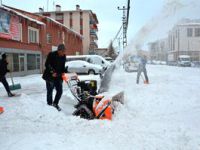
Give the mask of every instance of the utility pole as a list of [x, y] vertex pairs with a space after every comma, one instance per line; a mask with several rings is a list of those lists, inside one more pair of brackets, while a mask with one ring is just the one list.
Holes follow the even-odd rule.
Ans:
[[124, 49], [127, 45], [127, 22], [126, 11], [127, 9], [124, 5], [122, 8], [118, 7], [118, 10], [122, 10], [123, 12], [122, 22], [123, 32], [123, 51]]
[[128, 27], [129, 17], [130, 4], [130, 0], [127, 0], [127, 7], [123, 6], [122, 8], [118, 7], [118, 10], [122, 10], [123, 12], [122, 22], [123, 32], [123, 51], [127, 45], [127, 31]]

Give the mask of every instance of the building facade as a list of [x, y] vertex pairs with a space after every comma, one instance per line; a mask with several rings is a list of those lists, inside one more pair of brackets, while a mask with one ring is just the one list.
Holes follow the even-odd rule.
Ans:
[[164, 39], [149, 43], [149, 47], [150, 55], [151, 60], [155, 60], [168, 61], [169, 64], [176, 64], [179, 55], [188, 55], [191, 57], [191, 61], [196, 62], [200, 62], [200, 20], [196, 20], [184, 19], [178, 22], [168, 33], [168, 37]]
[[166, 38], [167, 39], [158, 40], [154, 42], [149, 43], [149, 49], [150, 55], [149, 53], [150, 60], [165, 61], [167, 61], [167, 53], [169, 49], [168, 44], [168, 39]]
[[103, 57], [108, 57], [108, 48], [96, 48], [98, 49], [94, 49], [94, 54], [99, 55]]
[[73, 30], [78, 33], [80, 33], [83, 37], [83, 54], [87, 54], [95, 52], [94, 51], [94, 49], [98, 48], [98, 35], [97, 37], [98, 28], [97, 23], [98, 25], [98, 20], [96, 14], [94, 13], [90, 10], [81, 10], [79, 5], [76, 5], [76, 10], [68, 11], [61, 11], [61, 7], [60, 5], [56, 5], [56, 11], [47, 12], [43, 12], [43, 9], [40, 8], [39, 13], [36, 14], [39, 14], [49, 17], [63, 24], [72, 30]]
[[191, 60], [194, 61], [200, 61], [200, 23], [194, 21], [196, 20], [191, 20], [191, 21], [186, 23], [178, 24], [169, 32], [168, 39], [169, 44], [168, 59], [172, 59], [173, 58], [176, 62], [179, 55], [187, 55], [191, 56]]
[[78, 53], [82, 53], [82, 36], [74, 32], [58, 22], [46, 17], [42, 17], [31, 13], [20, 10], [6, 6], [0, 6], [0, 53], [7, 53], [8, 57], [9, 66], [8, 67], [13, 73], [16, 76], [26, 75], [36, 73], [42, 73], [44, 67], [44, 63], [48, 53], [51, 51], [56, 50], [58, 44], [63, 43], [67, 46], [67, 54], [69, 55]]

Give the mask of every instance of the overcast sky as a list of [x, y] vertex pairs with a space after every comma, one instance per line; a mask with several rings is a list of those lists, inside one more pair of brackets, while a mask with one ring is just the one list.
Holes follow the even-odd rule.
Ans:
[[[111, 39], [113, 39], [117, 33], [122, 23], [122, 12], [117, 9], [118, 6], [122, 7], [127, 5], [127, 0], [49, 0], [49, 4], [48, 11], [56, 10], [53, 7], [53, 3], [61, 5], [61, 10], [74, 10], [76, 5], [79, 4], [81, 9], [90, 9], [96, 13], [99, 21], [99, 26], [98, 24], [99, 30], [98, 35], [100, 40], [98, 41], [99, 47], [107, 47]], [[155, 15], [156, 17], [162, 11], [164, 3], [172, 1], [180, 2], [185, 1], [183, 0], [131, 0], [130, 16], [129, 21], [128, 34], [128, 38], [129, 44], [138, 31], [145, 25], [153, 18], [156, 19]], [[34, 0], [36, 1], [30, 0], [2, 0], [4, 4], [21, 9], [32, 12], [38, 12], [38, 7], [44, 7], [45, 10], [47, 10], [47, 0]], [[185, 0], [187, 2], [191, 1], [195, 2], [200, 0]]]

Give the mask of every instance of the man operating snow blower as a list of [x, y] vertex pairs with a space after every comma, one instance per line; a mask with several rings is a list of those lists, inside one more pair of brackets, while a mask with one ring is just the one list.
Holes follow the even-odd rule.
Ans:
[[[45, 70], [42, 77], [46, 82], [47, 94], [47, 104], [51, 106], [53, 106], [59, 111], [61, 111], [61, 109], [58, 104], [60, 99], [62, 95], [63, 90], [62, 83], [63, 83], [62, 78], [62, 74], [66, 72], [65, 68], [65, 64], [66, 60], [65, 51], [66, 49], [64, 44], [59, 44], [61, 45], [58, 45], [57, 51], [51, 52], [48, 55], [45, 64]], [[56, 94], [54, 100], [53, 99], [53, 91], [54, 87], [56, 90]]]

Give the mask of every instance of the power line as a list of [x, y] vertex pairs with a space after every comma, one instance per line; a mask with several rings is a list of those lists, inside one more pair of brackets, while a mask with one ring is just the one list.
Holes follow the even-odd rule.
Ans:
[[113, 43], [117, 38], [118, 36], [121, 31], [122, 27], [122, 24], [121, 26], [113, 40]]

